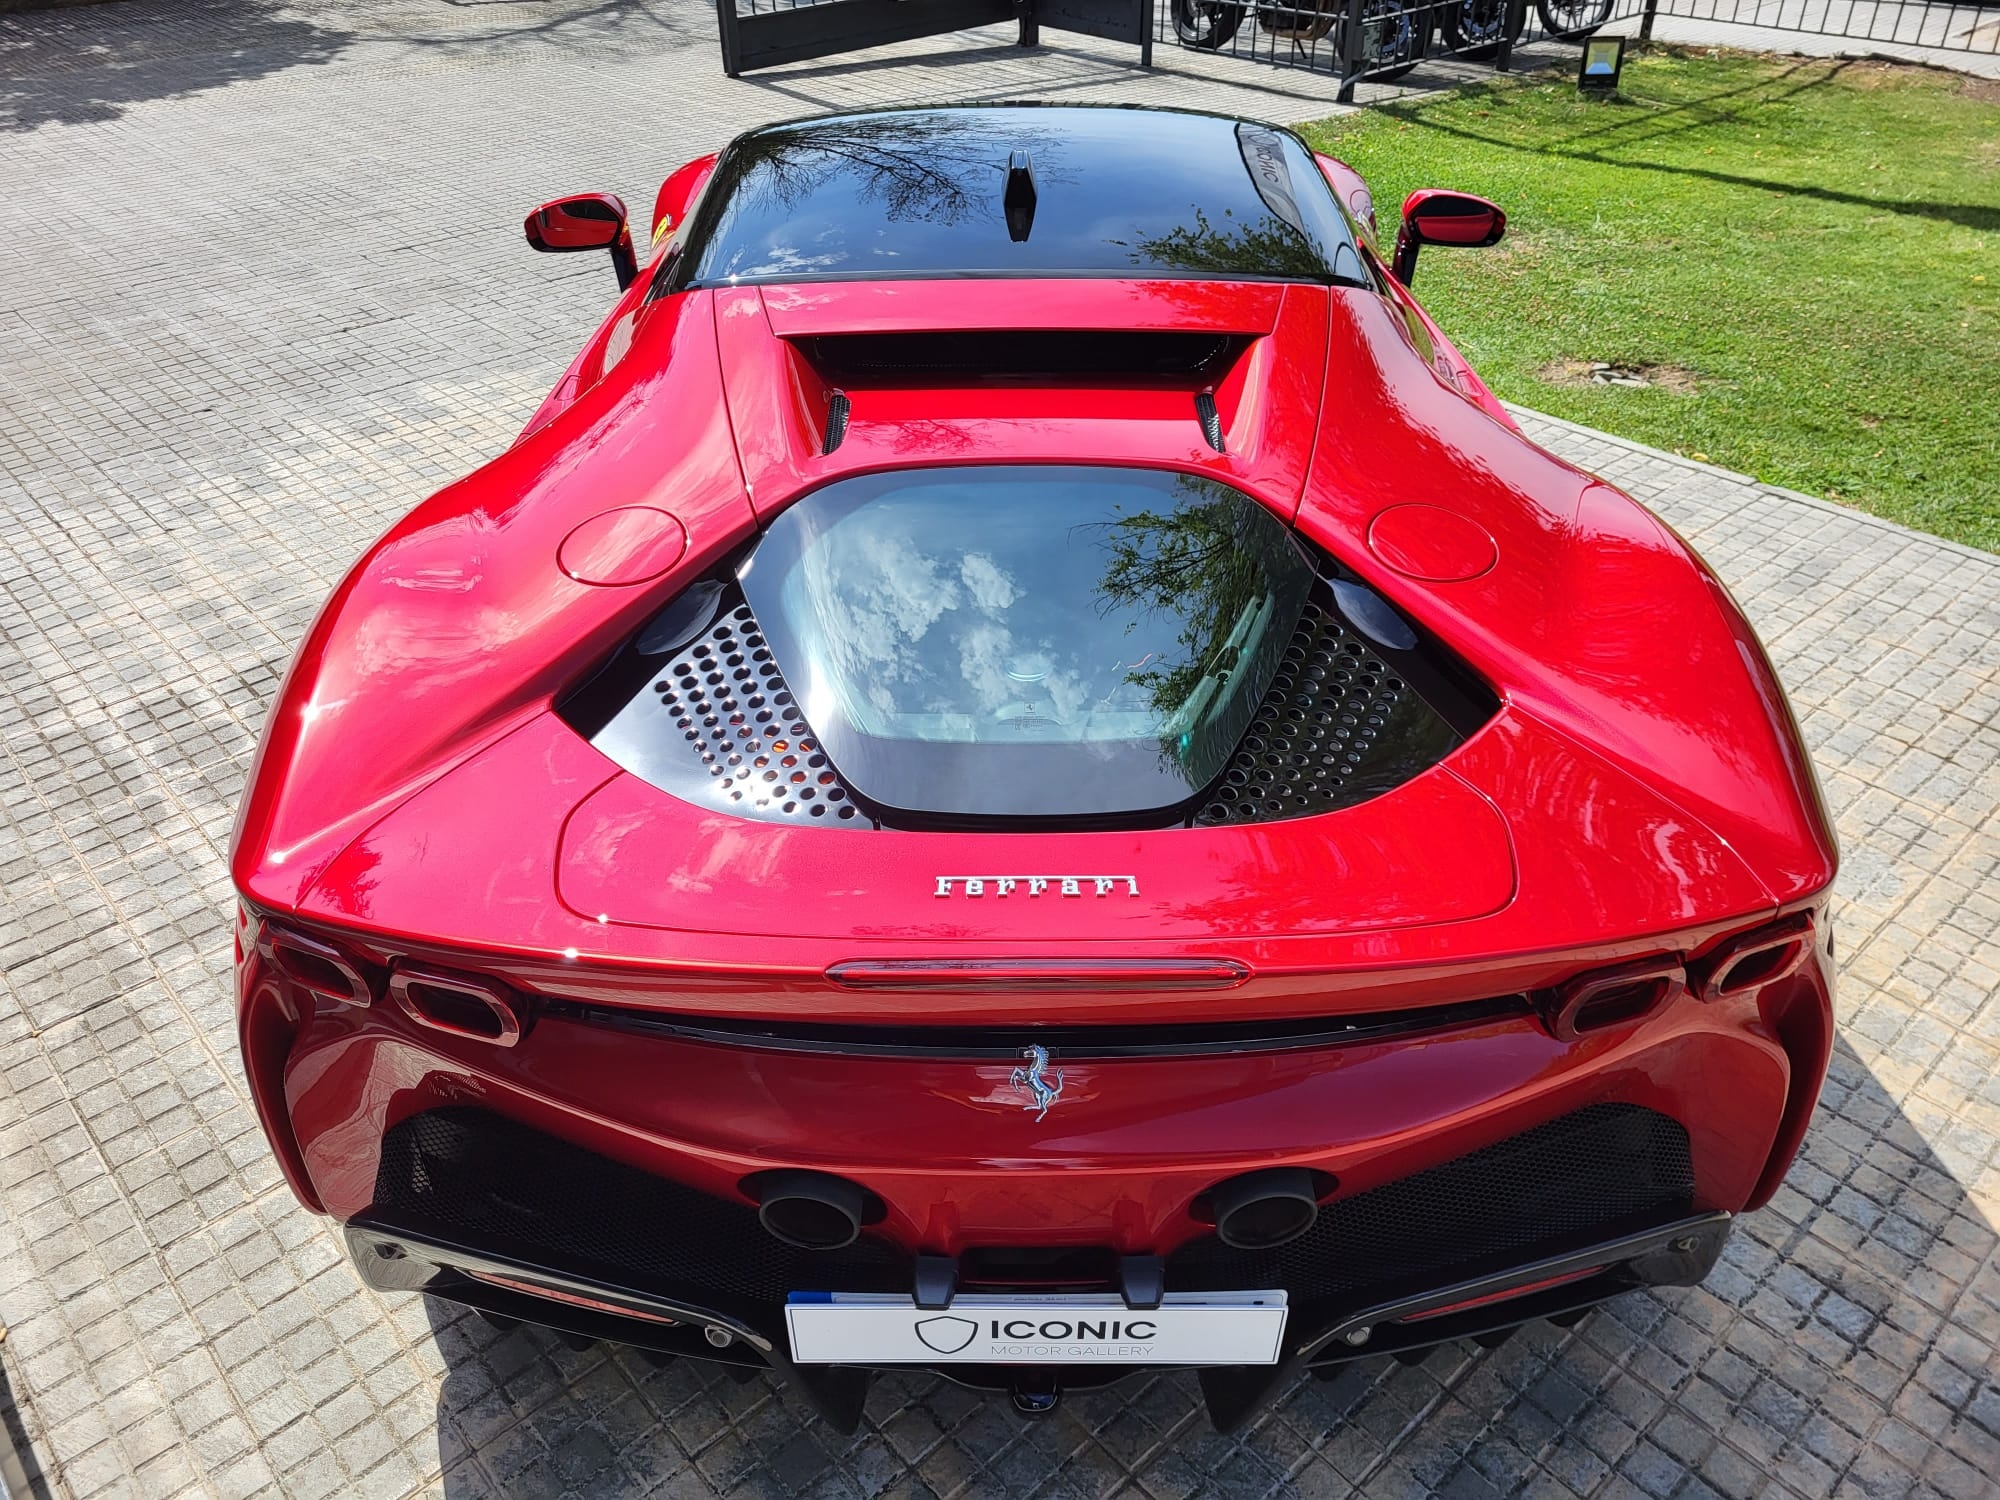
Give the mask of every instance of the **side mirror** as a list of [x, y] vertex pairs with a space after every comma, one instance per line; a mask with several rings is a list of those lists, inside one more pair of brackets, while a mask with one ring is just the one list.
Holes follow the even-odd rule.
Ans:
[[556, 253], [605, 249], [610, 252], [621, 291], [630, 286], [638, 271], [624, 203], [613, 194], [583, 194], [552, 200], [529, 213], [523, 225], [528, 244], [537, 251]]
[[1404, 286], [1412, 284], [1419, 248], [1425, 244], [1482, 248], [1497, 244], [1505, 233], [1505, 215], [1499, 207], [1484, 198], [1437, 189], [1422, 189], [1411, 194], [1403, 203], [1401, 223], [1394, 248], [1392, 272]]

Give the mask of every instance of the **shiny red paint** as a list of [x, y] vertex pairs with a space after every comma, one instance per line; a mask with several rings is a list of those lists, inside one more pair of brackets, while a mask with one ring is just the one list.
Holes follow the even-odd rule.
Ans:
[[[369, 1204], [382, 1131], [418, 1110], [472, 1100], [615, 1158], [725, 1197], [752, 1171], [805, 1165], [855, 1178], [889, 1207], [881, 1232], [911, 1250], [1078, 1243], [1161, 1254], [1197, 1232], [1192, 1200], [1221, 1177], [1270, 1164], [1316, 1167], [1357, 1193], [1599, 1099], [1649, 1104], [1691, 1131], [1701, 1208], [1738, 1209], [1769, 1197], [1796, 1147], [1828, 1061], [1832, 964], [1823, 911], [1836, 854], [1811, 770], [1775, 677], [1735, 603], [1683, 541], [1631, 499], [1527, 442], [1404, 289], [1090, 279], [702, 289], [648, 302], [646, 274], [618, 302], [513, 448], [413, 510], [359, 561], [316, 619], [278, 696], [237, 822], [231, 873], [251, 912], [237, 981], [244, 1055], [259, 1119], [306, 1206], [345, 1218]], [[997, 462], [1108, 462], [1208, 474], [1250, 494], [1354, 569], [1466, 661], [1500, 696], [1499, 715], [1445, 762], [1377, 800], [1313, 820], [1160, 833], [920, 834], [753, 824], [695, 808], [624, 773], [563, 724], [551, 706], [680, 588], [809, 489], [869, 469]], [[544, 1013], [551, 1000], [711, 1016], [879, 1023], [1131, 1023], [1383, 1013], [1547, 988], [1602, 965], [1677, 953], [1696, 969], [1747, 931], [1790, 912], [1816, 923], [1800, 967], [1741, 996], [1682, 995], [1643, 1020], [1561, 1042], [1529, 1015], [1393, 1042], [1291, 1052], [1069, 1063], [1061, 1108], [1037, 1125], [998, 1064], [781, 1053], [617, 1032]], [[852, 384], [846, 441], [820, 452], [830, 387], [796, 341], [833, 334], [927, 329], [1212, 330], [1251, 341], [1215, 391], [1226, 452], [1203, 441], [1187, 383]], [[423, 1025], [386, 987], [395, 961], [468, 976], [521, 1000], [522, 1034], [507, 1048]], [[1139, 893], [1026, 903], [935, 894], [939, 872], [994, 867], [1129, 872]], [[851, 985], [842, 965], [1031, 964], [1019, 984]], [[366, 982], [361, 996], [280, 963], [284, 932], [332, 947]], [[1228, 989], [1132, 981], [1159, 957], [1233, 965], [1246, 976]], [[657, 210], [681, 222], [713, 159], [669, 178]], [[1046, 966], [1118, 965], [1119, 983], [1049, 986]], [[1363, 211], [1359, 177], [1321, 159], [1348, 209]]]
[[684, 223], [695, 201], [708, 181], [718, 157], [712, 153], [683, 165], [665, 178], [657, 194], [652, 216], [651, 239], [656, 247], [667, 235], [677, 232]]

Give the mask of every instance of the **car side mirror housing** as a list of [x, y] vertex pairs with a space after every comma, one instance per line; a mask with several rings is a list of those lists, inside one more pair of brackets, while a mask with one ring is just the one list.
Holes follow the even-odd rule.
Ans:
[[559, 253], [605, 249], [610, 252], [621, 291], [629, 287], [637, 275], [637, 265], [624, 202], [614, 194], [580, 194], [553, 200], [534, 209], [524, 220], [524, 231], [528, 244], [537, 251]]
[[1392, 272], [1405, 287], [1413, 282], [1419, 248], [1425, 244], [1483, 248], [1499, 243], [1505, 232], [1506, 220], [1503, 211], [1494, 203], [1476, 196], [1438, 189], [1424, 189], [1411, 193], [1403, 204], [1401, 221], [1393, 254]]

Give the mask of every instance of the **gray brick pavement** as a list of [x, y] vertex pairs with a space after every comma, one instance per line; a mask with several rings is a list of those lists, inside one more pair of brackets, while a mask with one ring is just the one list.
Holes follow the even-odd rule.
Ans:
[[1300, 75], [1202, 74], [1184, 58], [1145, 78], [1115, 49], [1074, 42], [1026, 55], [985, 35], [726, 83], [694, 0], [366, 0], [315, 7], [138, 0], [0, 19], [0, 668], [0, 1368], [0, 1408], [51, 1495], [1070, 1494], [1992, 1495], [2000, 1468], [2000, 1290], [1993, 1225], [2000, 1220], [2000, 560], [1562, 423], [1525, 416], [1537, 438], [1645, 498], [1705, 550], [1766, 636], [1814, 746], [1843, 835], [1841, 1039], [1831, 1085], [1800, 1165], [1702, 1289], [1629, 1297], [1565, 1332], [1540, 1328], [1491, 1353], [1451, 1348], [1414, 1369], [1374, 1361], [1296, 1388], [1243, 1437], [1207, 1434], [1190, 1380], [1174, 1376], [1072, 1399], [1054, 1421], [1024, 1428], [994, 1404], [925, 1378], [883, 1380], [860, 1435], [840, 1439], [771, 1385], [516, 1333], [358, 1285], [327, 1229], [288, 1200], [248, 1111], [232, 1041], [225, 843], [248, 752], [292, 645], [346, 562], [408, 504], [504, 445], [609, 301], [608, 271], [528, 255], [515, 227], [527, 204], [560, 190], [608, 186], [645, 206], [662, 171], [757, 119], [873, 100], [1026, 94], [1204, 103], [1288, 120], [1325, 112], [1325, 89]]

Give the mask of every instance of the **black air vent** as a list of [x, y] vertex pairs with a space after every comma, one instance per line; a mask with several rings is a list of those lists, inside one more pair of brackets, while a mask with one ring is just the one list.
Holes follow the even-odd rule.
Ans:
[[1277, 1250], [1243, 1252], [1210, 1235], [1185, 1244], [1169, 1258], [1167, 1286], [1176, 1292], [1271, 1286], [1289, 1292], [1296, 1326], [1307, 1327], [1339, 1308], [1356, 1308], [1668, 1223], [1693, 1211], [1694, 1179], [1688, 1132], [1678, 1121], [1628, 1103], [1599, 1102], [1438, 1166], [1325, 1204], [1309, 1233]]
[[885, 1292], [907, 1290], [912, 1279], [907, 1255], [868, 1234], [839, 1251], [813, 1252], [782, 1244], [763, 1229], [754, 1208], [653, 1176], [496, 1114], [467, 1107], [446, 1107], [411, 1116], [384, 1134], [370, 1220], [567, 1274], [582, 1275], [752, 1318], [760, 1326], [772, 1326], [788, 1293], [799, 1288]]
[[1208, 333], [1059, 331], [936, 332], [831, 335], [798, 340], [798, 347], [826, 377], [838, 383], [950, 376], [964, 378], [1217, 379], [1249, 340], [1238, 336]]

